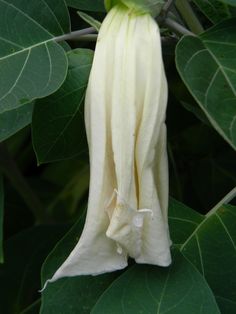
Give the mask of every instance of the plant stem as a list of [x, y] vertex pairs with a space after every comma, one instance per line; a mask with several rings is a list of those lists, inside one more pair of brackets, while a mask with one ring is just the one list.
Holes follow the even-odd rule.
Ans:
[[190, 29], [193, 33], [198, 34], [202, 33], [204, 30], [204, 29], [196, 15], [190, 4], [188, 0], [176, 0], [176, 1], [175, 5], [178, 10], [186, 23]]
[[168, 17], [164, 20], [164, 25], [166, 26], [174, 32], [178, 34], [179, 35], [190, 35], [195, 36], [195, 34], [190, 31], [180, 24]]
[[169, 11], [174, 3], [175, 0], [168, 0], [165, 5], [164, 5], [161, 13], [162, 13], [163, 18], [165, 18], [167, 15]]
[[96, 29], [92, 27], [90, 27], [85, 29], [74, 31], [72, 32], [61, 36], [55, 37], [54, 41], [59, 42], [69, 40], [77, 40], [81, 37], [85, 35], [91, 34], [96, 32]]
[[208, 217], [215, 213], [222, 205], [227, 204], [231, 201], [236, 197], [236, 187], [234, 188], [221, 200], [206, 214], [206, 217]]
[[11, 183], [13, 187], [14, 187], [25, 202], [34, 215], [36, 220], [36, 223], [40, 223], [44, 221], [44, 210], [43, 206], [40, 201], [31, 188], [23, 176], [14, 160], [10, 154], [5, 144], [1, 143], [0, 146], [0, 168], [2, 172], [8, 179]]
[[97, 39], [98, 35], [96, 34], [89, 34], [87, 35], [83, 35], [75, 39], [75, 40], [80, 41], [93, 41], [91, 42], [97, 41]]

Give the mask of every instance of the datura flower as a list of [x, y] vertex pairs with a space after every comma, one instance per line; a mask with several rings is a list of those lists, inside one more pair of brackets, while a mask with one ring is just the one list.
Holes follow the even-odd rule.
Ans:
[[85, 100], [85, 118], [90, 157], [90, 188], [87, 215], [84, 229], [77, 245], [50, 281], [54, 281], [61, 277], [104, 273], [122, 269], [127, 266], [127, 260], [129, 256], [139, 263], [144, 263], [164, 266], [168, 266], [171, 262], [167, 212], [168, 202], [168, 170], [166, 146], [166, 133], [165, 116], [167, 100], [167, 85], [162, 58], [160, 34], [158, 26], [149, 13], [138, 14], [120, 3], [112, 8], [102, 24], [99, 34], [96, 49]]

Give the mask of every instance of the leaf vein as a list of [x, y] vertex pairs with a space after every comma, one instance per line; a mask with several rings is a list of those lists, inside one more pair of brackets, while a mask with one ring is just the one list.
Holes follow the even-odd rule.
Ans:
[[232, 244], [235, 251], [236, 251], [236, 244], [235, 244], [233, 239], [230, 234], [225, 224], [219, 215], [216, 213], [216, 216], [222, 225], [225, 231], [228, 236], [229, 239]]
[[21, 72], [20, 70], [19, 74], [11, 88], [9, 89], [7, 93], [0, 98], [0, 102], [2, 100], [11, 93], [19, 81], [23, 73], [28, 61], [29, 57], [30, 57], [31, 49], [29, 49], [28, 51], [28, 55], [27, 53], [26, 58], [22, 67]]
[[40, 24], [35, 20], [23, 11], [11, 3], [11, 4], [8, 3], [4, 0], [0, 0], [0, 2], [4, 3], [6, 6], [11, 7], [24, 16], [29, 20], [35, 24], [41, 29], [45, 32], [52, 37], [53, 35]]

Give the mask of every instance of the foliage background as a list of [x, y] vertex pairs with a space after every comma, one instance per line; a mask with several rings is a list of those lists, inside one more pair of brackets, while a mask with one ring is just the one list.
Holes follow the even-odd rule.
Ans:
[[[86, 313], [101, 314], [112, 313], [182, 313], [219, 313], [232, 314], [236, 312], [236, 204], [234, 198], [236, 191], [236, 160], [236, 4], [234, 0], [210, 1], [172, 1], [172, 7], [159, 18], [163, 33], [163, 56], [169, 84], [169, 99], [167, 116], [170, 177], [170, 201], [169, 218], [173, 247], [174, 264], [168, 269], [130, 263], [129, 268], [123, 271], [94, 277], [87, 276], [62, 279], [48, 287], [41, 295], [38, 291], [42, 285], [65, 259], [78, 240], [83, 227], [88, 193], [89, 173], [88, 154], [83, 119], [83, 102], [95, 45], [94, 35], [78, 37], [72, 41], [63, 41], [62, 35], [89, 27], [76, 11], [83, 11], [90, 16], [89, 21], [102, 21], [105, 15], [103, 0], [86, 0], [48, 0], [33, 1], [0, 0], [0, 224], [0, 313], [55, 313], [59, 314]], [[182, 36], [180, 25], [188, 35]]]

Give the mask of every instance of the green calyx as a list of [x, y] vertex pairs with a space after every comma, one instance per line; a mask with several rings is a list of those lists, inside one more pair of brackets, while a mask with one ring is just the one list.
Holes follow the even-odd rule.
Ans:
[[120, 4], [122, 4], [134, 12], [138, 14], [143, 14], [148, 13], [155, 17], [159, 15], [164, 4], [164, 0], [104, 0], [106, 10], [108, 11], [114, 6]]

